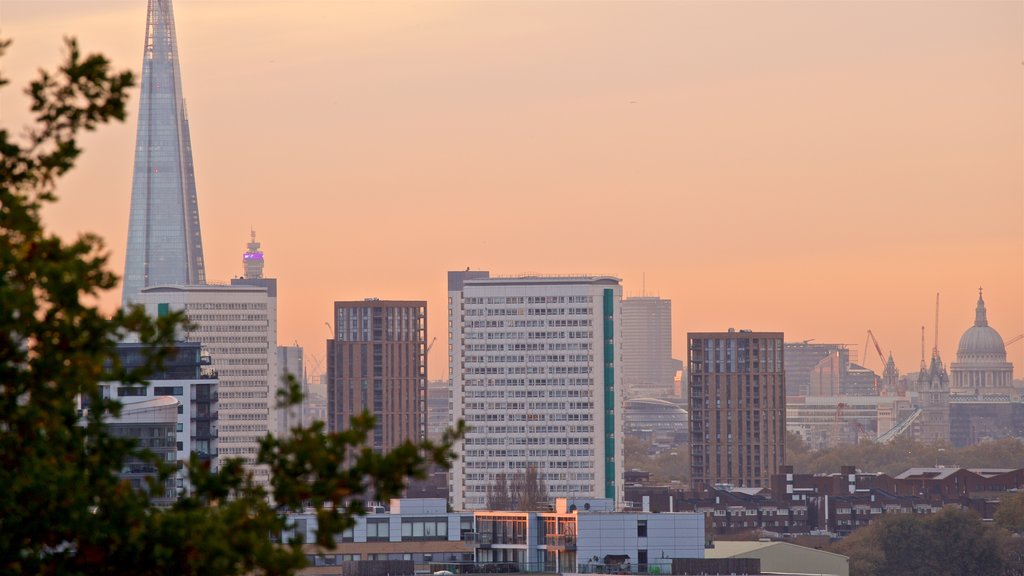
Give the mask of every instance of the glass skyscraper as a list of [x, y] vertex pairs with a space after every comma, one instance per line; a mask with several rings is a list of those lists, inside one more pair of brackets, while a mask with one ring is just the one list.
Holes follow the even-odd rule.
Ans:
[[160, 285], [193, 285], [205, 283], [203, 252], [189, 129], [182, 93], [178, 55], [171, 0], [149, 0], [142, 77], [122, 303], [134, 302], [144, 287]]

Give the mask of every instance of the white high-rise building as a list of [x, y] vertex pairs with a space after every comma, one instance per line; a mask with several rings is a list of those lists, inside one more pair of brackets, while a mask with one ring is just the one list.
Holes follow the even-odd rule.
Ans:
[[490, 277], [486, 271], [449, 272], [449, 360], [452, 421], [463, 419], [469, 427], [450, 476], [452, 506], [456, 509], [480, 509], [486, 507], [486, 491], [501, 473], [510, 478], [535, 465], [550, 497], [610, 498], [622, 503], [623, 474], [621, 398], [621, 287], [619, 278], [603, 276], [554, 277]]
[[626, 398], [645, 397], [663, 398], [673, 396], [676, 362], [672, 357], [671, 300], [645, 296], [625, 299], [622, 304], [623, 344], [623, 382]]
[[307, 384], [304, 363], [304, 352], [301, 346], [277, 346], [277, 358], [280, 382], [280, 386], [284, 388], [287, 376], [293, 376], [298, 383], [303, 394], [303, 404], [286, 408], [277, 408], [277, 428], [276, 435], [283, 438], [288, 435], [293, 427], [309, 425], [303, 419], [303, 406], [309, 398], [309, 388]]
[[[173, 311], [184, 311], [193, 328], [180, 336], [188, 342], [199, 342], [209, 354], [212, 368], [218, 377], [218, 455], [221, 461], [227, 458], [242, 458], [248, 466], [254, 465], [260, 441], [268, 432], [277, 432], [276, 393], [278, 389], [276, 287], [272, 292], [268, 286], [233, 285], [159, 286], [142, 289], [138, 300], [151, 316], [161, 316]], [[258, 483], [265, 485], [269, 483], [269, 472], [261, 467], [252, 468]]]

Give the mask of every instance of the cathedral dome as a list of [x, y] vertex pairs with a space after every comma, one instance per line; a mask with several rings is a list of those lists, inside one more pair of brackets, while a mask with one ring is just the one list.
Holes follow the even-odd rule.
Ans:
[[996, 330], [988, 326], [986, 308], [980, 292], [976, 312], [976, 320], [973, 326], [966, 331], [962, 336], [959, 343], [957, 354], [958, 361], [983, 358], [1005, 360], [1006, 354], [1003, 340]]

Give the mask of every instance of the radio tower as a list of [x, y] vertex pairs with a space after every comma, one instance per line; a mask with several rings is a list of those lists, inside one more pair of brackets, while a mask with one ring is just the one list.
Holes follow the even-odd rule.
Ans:
[[251, 239], [247, 246], [247, 250], [243, 255], [244, 277], [247, 279], [263, 279], [264, 255], [260, 248], [261, 244], [256, 241], [256, 234], [254, 230], [251, 230]]

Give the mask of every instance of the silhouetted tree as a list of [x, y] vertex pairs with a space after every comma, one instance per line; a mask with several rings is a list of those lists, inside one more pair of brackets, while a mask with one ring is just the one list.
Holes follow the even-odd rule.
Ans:
[[[15, 141], [5, 129], [0, 130], [0, 574], [217, 574], [289, 574], [306, 563], [300, 541], [282, 546], [271, 541], [288, 523], [268, 502], [268, 496], [281, 508], [315, 507], [319, 522], [318, 545], [333, 547], [333, 535], [353, 525], [368, 491], [382, 499], [399, 495], [408, 476], [423, 477], [430, 461], [446, 466], [462, 427], [447, 434], [441, 443], [406, 443], [387, 454], [376, 454], [365, 442], [375, 423], [369, 415], [358, 416], [344, 433], [326, 434], [322, 423], [294, 430], [288, 439], [264, 438], [256, 461], [272, 470], [272, 486], [269, 496], [237, 459], [225, 459], [216, 473], [195, 457], [186, 465], [194, 490], [167, 509], [153, 509], [147, 496], [117, 476], [129, 456], [147, 460], [160, 472], [152, 479], [154, 489], [175, 472], [174, 467], [137, 448], [134, 440], [111, 437], [103, 420], [120, 412], [120, 402], [103, 398], [99, 382], [142, 383], [173, 347], [176, 327], [185, 320], [179, 313], [151, 320], [140, 307], [103, 315], [94, 304], [100, 294], [117, 286], [118, 278], [106, 269], [107, 258], [100, 238], [87, 233], [68, 243], [45, 229], [39, 212], [55, 198], [55, 181], [71, 168], [80, 153], [76, 135], [111, 120], [124, 120], [127, 91], [134, 83], [131, 72], [112, 73], [108, 60], [99, 55], [82, 56], [74, 39], [67, 41], [69, 56], [57, 75], [45, 73], [27, 89], [35, 119], [24, 142]], [[115, 345], [130, 333], [153, 349], [141, 368], [130, 370], [120, 364]], [[294, 380], [280, 399], [287, 404], [302, 398]], [[88, 414], [79, 412], [80, 400], [88, 400]], [[0, 42], [1, 55], [10, 42]]]
[[529, 463], [523, 473], [517, 473], [513, 478], [511, 491], [514, 509], [522, 511], [534, 511], [544, 509], [548, 504], [548, 495], [546, 486], [535, 463]]
[[486, 505], [489, 510], [510, 510], [514, 509], [510, 488], [507, 476], [504, 472], [496, 474], [495, 483], [487, 487], [486, 492]]

